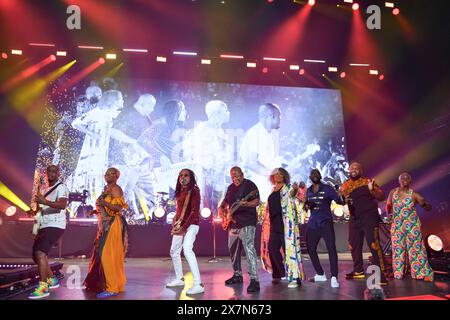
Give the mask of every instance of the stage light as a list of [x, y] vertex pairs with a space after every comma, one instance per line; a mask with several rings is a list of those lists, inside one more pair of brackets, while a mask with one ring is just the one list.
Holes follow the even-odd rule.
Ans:
[[115, 60], [117, 57], [115, 53], [107, 53], [106, 55], [106, 59], [113, 60]]
[[352, 66], [363, 67], [370, 66], [370, 64], [360, 63], [351, 63], [348, 65]]
[[149, 51], [146, 49], [136, 49], [124, 48], [123, 51], [126, 52], [135, 52], [146, 53]]
[[221, 223], [222, 222], [222, 218], [218, 217], [214, 217], [216, 218], [213, 218], [213, 222], [216, 223]]
[[328, 71], [331, 72], [338, 72], [338, 68], [336, 67], [328, 67]]
[[23, 52], [21, 51], [23, 50], [13, 49], [11, 51], [12, 56], [13, 55], [22, 55]]
[[65, 51], [57, 51], [56, 54], [56, 56], [67, 56], [67, 52]]
[[384, 79], [384, 75], [383, 74], [379, 76], [379, 79], [380, 81]]
[[385, 7], [392, 8], [394, 8], [394, 3], [390, 2], [385, 2]]
[[299, 70], [300, 69], [299, 65], [290, 65], [290, 70]]
[[267, 57], [263, 57], [263, 60], [270, 61], [286, 61], [286, 59], [284, 58], [279, 58]]
[[225, 54], [221, 54], [220, 56], [221, 58], [236, 59], [243, 59], [244, 57], [245, 56], [239, 55], [233, 55]]
[[1, 56], [3, 59], [7, 59], [8, 57], [7, 53], [3, 52], [1, 55]]
[[308, 3], [308, 5], [313, 6], [315, 5], [315, 0], [309, 0]]
[[340, 74], [340, 78], [345, 78], [346, 76], [346, 72], [341, 72]]
[[394, 16], [395, 15], [397, 15], [401, 12], [400, 11], [398, 8], [394, 8], [392, 12]]
[[375, 70], [373, 69], [368, 72], [372, 75], [378, 75], [378, 70]]
[[268, 69], [269, 68], [265, 67], [262, 69], [262, 73], [268, 73]]
[[201, 64], [206, 64], [210, 65], [211, 64], [211, 60], [209, 59], [201, 59]]
[[99, 50], [103, 50], [105, 48], [101, 46], [93, 46], [79, 45], [78, 48], [83, 49]]
[[256, 68], [256, 63], [252, 62], [247, 62], [246, 66], [249, 68]]
[[6, 216], [10, 217], [14, 215], [16, 213], [17, 209], [15, 206], [11, 206], [7, 208], [5, 212]]
[[306, 74], [305, 73], [305, 68], [304, 70], [303, 68], [299, 70], [299, 74], [302, 75]]
[[56, 61], [56, 56], [52, 54], [51, 56], [50, 54], [50, 60], [52, 61]]
[[353, 0], [344, 0], [345, 3], [353, 3]]
[[37, 43], [29, 43], [30, 46], [34, 46], [49, 47], [55, 47], [55, 44], [38, 43]]
[[359, 9], [359, 4], [358, 3], [354, 3], [352, 6], [352, 9], [355, 11]]
[[442, 251], [443, 249], [443, 243], [441, 239], [438, 236], [434, 235], [429, 235], [427, 238], [427, 242], [429, 246], [433, 251], [438, 252]]
[[169, 213], [168, 213], [166, 217], [166, 223], [168, 224], [172, 224], [173, 222], [173, 220], [176, 214], [177, 213], [173, 211]]
[[304, 62], [313, 63], [326, 63], [326, 61], [324, 60], [306, 59], [304, 59]]
[[166, 62], [167, 60], [167, 58], [162, 56], [157, 56], [156, 59], [157, 62]]
[[202, 217], [206, 219], [210, 217], [211, 215], [211, 210], [208, 208], [203, 208], [200, 213], [201, 217]]
[[182, 55], [197, 56], [197, 53], [195, 52], [187, 52], [177, 51], [173, 51], [173, 54], [176, 55]]
[[159, 219], [163, 217], [165, 214], [165, 210], [163, 209], [165, 208], [160, 207], [156, 208], [154, 212], [154, 216]]
[[275, 1], [273, 0], [267, 0], [268, 3], [273, 3]]
[[100, 64], [104, 64], [105, 63], [105, 59], [102, 57], [101, 56], [98, 60], [98, 61]]

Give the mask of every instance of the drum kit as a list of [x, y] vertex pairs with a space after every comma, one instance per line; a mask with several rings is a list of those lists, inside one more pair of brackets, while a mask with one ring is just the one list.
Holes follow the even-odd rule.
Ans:
[[155, 218], [159, 219], [163, 218], [167, 213], [167, 223], [171, 223], [173, 221], [171, 221], [175, 215], [176, 211], [176, 200], [174, 199], [169, 198], [169, 193], [162, 191], [155, 193], [157, 194], [155, 200], [155, 205], [152, 212], [152, 216], [157, 217]]

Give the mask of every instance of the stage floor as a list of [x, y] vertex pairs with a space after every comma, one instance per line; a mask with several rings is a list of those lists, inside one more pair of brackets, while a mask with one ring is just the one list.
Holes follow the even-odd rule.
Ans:
[[[183, 268], [185, 272], [186, 283], [185, 288], [166, 288], [165, 284], [174, 276], [172, 263], [169, 257], [135, 258], [126, 260], [126, 274], [127, 278], [126, 291], [109, 299], [114, 300], [360, 300], [364, 299], [366, 280], [344, 280], [345, 274], [353, 269], [350, 254], [339, 254], [339, 272], [340, 288], [331, 288], [330, 281], [319, 283], [304, 282], [301, 288], [289, 289], [285, 281], [278, 284], [272, 284], [271, 275], [260, 268], [260, 292], [253, 294], [249, 294], [245, 291], [249, 281], [247, 271], [247, 260], [243, 257], [244, 284], [225, 286], [224, 281], [232, 275], [232, 271], [229, 257], [220, 257], [220, 261], [214, 263], [208, 262], [208, 258], [201, 257], [198, 259], [203, 283], [205, 287], [205, 293], [188, 297], [185, 293], [192, 282], [192, 276], [188, 269], [187, 262], [183, 259]], [[95, 295], [80, 288], [70, 288], [76, 284], [73, 270], [81, 270], [81, 282], [83, 281], [88, 269], [89, 258], [57, 260], [64, 263], [62, 271], [66, 277], [61, 281], [61, 287], [51, 291], [51, 295], [44, 300], [92, 300], [96, 299]], [[388, 286], [383, 288], [386, 298], [392, 298], [428, 295], [440, 297], [450, 294], [450, 282], [437, 281], [430, 283], [414, 280], [408, 276], [403, 280], [391, 280]], [[303, 255], [304, 266], [307, 278], [315, 275], [308, 255]], [[325, 272], [329, 278], [328, 258], [326, 254], [321, 254], [321, 259]], [[28, 298], [26, 293], [11, 298], [11, 300], [23, 300]], [[367, 262], [367, 253], [365, 257]]]

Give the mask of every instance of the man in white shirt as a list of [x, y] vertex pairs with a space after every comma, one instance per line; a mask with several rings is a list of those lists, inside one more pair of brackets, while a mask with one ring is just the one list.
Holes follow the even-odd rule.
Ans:
[[281, 166], [281, 161], [276, 151], [274, 138], [272, 134], [273, 130], [279, 129], [281, 112], [277, 105], [270, 103], [265, 103], [259, 107], [258, 115], [259, 119], [258, 123], [249, 129], [244, 136], [240, 149], [240, 156], [246, 177], [254, 182], [257, 186], [259, 190], [261, 201], [266, 201], [270, 193], [272, 188], [269, 177], [273, 169]]
[[232, 156], [231, 146], [223, 129], [222, 126], [230, 121], [230, 113], [226, 104], [219, 100], [211, 100], [205, 106], [205, 110], [208, 120], [198, 123], [187, 136], [183, 143], [183, 149], [186, 160], [194, 165], [199, 167], [197, 171], [199, 184], [202, 191], [202, 200], [203, 208], [209, 208], [214, 214], [217, 209], [219, 200], [225, 188], [225, 177], [226, 171], [225, 166], [229, 161]]
[[47, 173], [48, 187], [38, 190], [34, 200], [40, 208], [41, 214], [39, 230], [34, 240], [33, 249], [33, 259], [38, 266], [40, 279], [38, 287], [29, 295], [29, 299], [39, 299], [49, 296], [49, 288], [51, 289], [59, 287], [59, 281], [54, 275], [48, 263], [48, 255], [51, 249], [63, 234], [66, 227], [66, 216], [65, 211], [68, 201], [68, 191], [65, 185], [59, 181], [59, 168], [55, 165], [51, 165], [47, 167]]

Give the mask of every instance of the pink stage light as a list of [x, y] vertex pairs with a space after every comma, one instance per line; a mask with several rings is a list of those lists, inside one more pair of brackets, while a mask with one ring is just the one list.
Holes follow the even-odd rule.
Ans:
[[52, 61], [56, 61], [56, 56], [52, 54], [51, 56], [50, 54], [50, 60]]
[[268, 69], [269, 68], [265, 67], [262, 69], [262, 73], [268, 73]]
[[352, 6], [352, 9], [355, 11], [359, 9], [359, 4], [358, 3], [354, 3]]
[[384, 75], [383, 74], [379, 76], [379, 80], [383, 80], [384, 79]]
[[345, 78], [346, 76], [346, 72], [341, 72], [340, 74], [340, 78]]
[[304, 70], [303, 68], [299, 70], [299, 74], [302, 75], [306, 74], [305, 73], [305, 68]]
[[313, 6], [315, 5], [315, 0], [309, 0], [308, 3], [308, 5]]
[[401, 12], [400, 11], [398, 8], [394, 8], [392, 12], [394, 16], [395, 15], [397, 15]]
[[100, 64], [104, 64], [105, 63], [105, 59], [102, 57], [101, 56], [98, 60], [98, 61]]
[[3, 52], [1, 56], [3, 59], [7, 59], [8, 58], [8, 54], [4, 52]]

